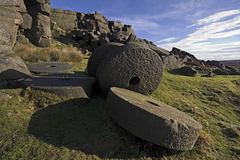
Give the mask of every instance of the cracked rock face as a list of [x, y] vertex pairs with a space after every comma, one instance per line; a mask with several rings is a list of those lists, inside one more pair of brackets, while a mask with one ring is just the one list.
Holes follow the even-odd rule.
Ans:
[[46, 47], [50, 46], [51, 42], [51, 38], [50, 21], [50, 0], [24, 0], [25, 3], [28, 11], [32, 18], [32, 25], [30, 30], [27, 34], [27, 36], [32, 43], [38, 46], [42, 47]]
[[1, 0], [0, 3], [0, 22], [1, 20], [0, 27], [0, 44], [5, 45], [13, 46], [16, 40], [17, 34], [20, 25], [23, 29], [24, 19], [28, 15], [26, 9], [25, 5], [23, 0]]
[[146, 46], [141, 44], [133, 43], [129, 43], [115, 50], [111, 53], [102, 61], [98, 68], [97, 72], [97, 76], [101, 90], [106, 94], [110, 88], [114, 86], [117, 87], [129, 89], [143, 94], [148, 95], [154, 92], [158, 86], [162, 78], [163, 74], [163, 64], [160, 57], [156, 53]]
[[105, 108], [113, 120], [117, 122], [121, 126], [136, 136], [160, 146], [175, 150], [184, 151], [191, 150], [196, 142], [201, 130], [202, 130], [202, 125], [186, 114], [168, 105], [150, 98], [141, 94], [128, 90], [116, 87], [112, 87], [109, 92], [105, 105]]

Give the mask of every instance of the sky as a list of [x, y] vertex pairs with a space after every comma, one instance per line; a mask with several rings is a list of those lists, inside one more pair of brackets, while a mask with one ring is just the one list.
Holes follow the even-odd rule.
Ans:
[[153, 41], [158, 46], [166, 49], [170, 51], [172, 47], [176, 47], [180, 49], [188, 52], [203, 60], [240, 60], [240, 0], [90, 0], [86, 1], [74, 0], [51, 0], [51, 7], [56, 8], [86, 13], [93, 13], [97, 11], [104, 15], [108, 20], [115, 21], [119, 21], [123, 24], [132, 25], [132, 28], [137, 37]]

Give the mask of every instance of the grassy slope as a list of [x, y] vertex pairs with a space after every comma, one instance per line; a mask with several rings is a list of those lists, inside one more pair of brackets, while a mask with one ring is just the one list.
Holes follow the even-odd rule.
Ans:
[[[76, 159], [123, 158], [144, 159], [148, 158], [177, 159], [240, 159], [240, 76], [218, 76], [213, 78], [193, 77], [188, 77], [170, 74], [165, 71], [163, 79], [159, 87], [151, 96], [166, 103], [175, 107], [191, 116], [203, 125], [203, 130], [193, 150], [186, 152], [180, 152], [168, 150], [149, 143], [134, 136], [120, 127], [110, 119], [103, 110], [104, 100], [99, 95], [89, 100], [83, 99], [67, 99], [37, 91], [28, 90], [23, 93], [21, 89], [7, 90], [0, 90], [2, 92], [8, 93], [13, 98], [0, 98], [0, 159]], [[74, 63], [77, 71], [83, 71], [88, 59], [84, 59], [84, 61], [78, 63]]]

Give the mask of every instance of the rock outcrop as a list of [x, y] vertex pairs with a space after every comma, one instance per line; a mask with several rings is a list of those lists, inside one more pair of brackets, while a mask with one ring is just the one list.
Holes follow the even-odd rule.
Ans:
[[50, 0], [24, 0], [25, 3], [28, 11], [32, 18], [32, 25], [30, 30], [26, 31], [26, 35], [32, 43], [38, 46], [43, 47], [47, 47], [51, 45], [51, 38], [50, 19]]
[[94, 14], [89, 13], [87, 14], [80, 12], [75, 12], [57, 9], [51, 9], [51, 28], [53, 31], [53, 33], [58, 33], [53, 37], [58, 38], [62, 36], [71, 36], [80, 46], [82, 48], [91, 52], [99, 46], [111, 42], [117, 42], [121, 43], [136, 42], [142, 43], [150, 45], [153, 45], [153, 42], [148, 41], [144, 39], [137, 38], [133, 30], [131, 25], [122, 25], [121, 22], [112, 21], [108, 21], [105, 16], [96, 11]]
[[0, 22], [1, 20], [0, 27], [0, 44], [5, 45], [13, 46], [16, 40], [19, 27], [25, 29], [29, 28], [30, 27], [29, 24], [31, 22], [31, 18], [27, 13], [25, 5], [23, 0], [1, 0], [0, 3]]
[[174, 74], [175, 73], [183, 74], [187, 70], [195, 75], [195, 72], [199, 73], [202, 75], [208, 76], [221, 75], [240, 75], [240, 73], [238, 69], [221, 63], [222, 62], [216, 61], [205, 61], [197, 59], [195, 56], [185, 51], [183, 51], [177, 48], [173, 47], [171, 51], [169, 52], [173, 55], [183, 64], [189, 67], [191, 67], [186, 70], [186, 68], [181, 69], [177, 70], [174, 70]]

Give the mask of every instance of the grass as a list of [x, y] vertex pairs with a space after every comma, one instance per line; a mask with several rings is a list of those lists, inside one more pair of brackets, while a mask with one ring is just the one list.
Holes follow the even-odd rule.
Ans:
[[71, 46], [65, 47], [66, 46], [63, 47], [62, 45], [57, 47], [54, 46], [45, 48], [41, 48], [34, 46], [30, 44], [26, 45], [24, 45], [17, 43], [13, 49], [27, 64], [33, 63], [44, 62], [80, 62], [82, 61], [84, 56], [83, 57], [82, 51], [81, 51], [76, 48]]
[[[171, 74], [165, 71], [162, 81], [158, 88], [151, 96], [184, 112], [192, 117], [203, 125], [203, 129], [192, 151], [180, 152], [166, 149], [140, 139], [123, 129], [113, 121], [106, 113], [103, 106], [105, 101], [100, 94], [90, 99], [68, 99], [51, 94], [29, 89], [23, 91], [22, 89], [0, 90], [0, 91], [8, 94], [13, 98], [8, 98], [0, 97], [0, 160], [15, 159], [73, 159], [177, 159], [240, 159], [240, 76], [217, 76], [212, 78], [202, 77], [189, 77]], [[81, 62], [71, 62], [75, 67], [75, 71], [83, 71], [89, 58], [85, 57]]]

